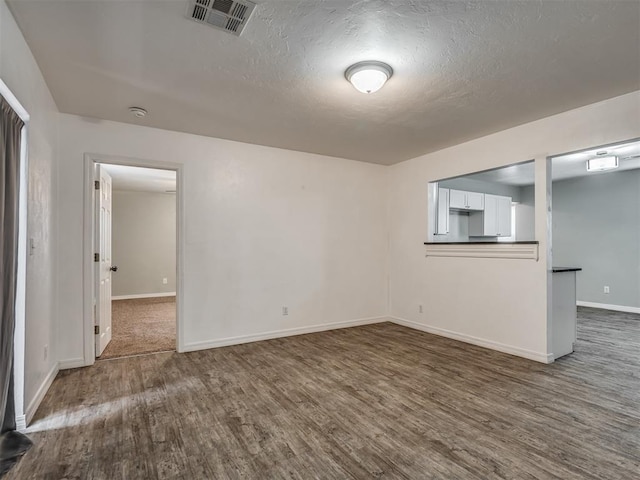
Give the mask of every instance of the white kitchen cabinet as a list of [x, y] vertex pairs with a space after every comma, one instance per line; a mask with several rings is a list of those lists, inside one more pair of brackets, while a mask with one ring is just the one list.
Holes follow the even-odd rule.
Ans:
[[484, 199], [485, 195], [484, 193], [470, 192], [466, 192], [467, 196], [467, 209], [472, 210], [476, 210], [480, 211], [484, 210]]
[[498, 196], [498, 204], [497, 221], [498, 227], [497, 232], [497, 236], [504, 236], [508, 237], [511, 236], [512, 227], [511, 223], [512, 219], [511, 208], [512, 210], [512, 201], [511, 197]]
[[435, 235], [445, 235], [449, 233], [449, 220], [450, 212], [449, 214], [450, 202], [450, 190], [445, 188], [439, 188], [438, 192], [436, 214], [436, 218]]
[[494, 195], [485, 194], [485, 209], [482, 214], [474, 215], [474, 217], [469, 219], [469, 236], [497, 236], [498, 230], [498, 197]]
[[511, 197], [488, 194], [484, 194], [484, 211], [470, 214], [469, 219], [469, 237], [509, 237], [511, 234]]
[[484, 193], [470, 192], [450, 189], [450, 208], [455, 210], [476, 211], [482, 211], [484, 208]]
[[450, 204], [450, 209], [466, 209], [466, 192], [458, 190], [451, 189], [449, 198]]
[[558, 271], [554, 268], [552, 278], [552, 352], [555, 360], [574, 351], [574, 347], [577, 337], [576, 276], [576, 271], [566, 270], [561, 269]]

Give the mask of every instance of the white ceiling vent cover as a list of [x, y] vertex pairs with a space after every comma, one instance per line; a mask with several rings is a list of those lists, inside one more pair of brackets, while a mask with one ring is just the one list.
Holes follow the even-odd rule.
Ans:
[[236, 35], [240, 35], [250, 16], [256, 4], [247, 0], [189, 0], [187, 13], [187, 17], [199, 23], [206, 24], [215, 28], [223, 30]]

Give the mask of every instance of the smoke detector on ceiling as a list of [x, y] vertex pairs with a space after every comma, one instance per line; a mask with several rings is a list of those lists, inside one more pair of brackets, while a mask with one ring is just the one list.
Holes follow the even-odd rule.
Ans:
[[132, 106], [134, 107], [129, 107], [129, 112], [133, 114], [136, 118], [142, 118], [146, 116], [147, 112], [146, 110], [140, 107], [138, 107]]
[[189, 0], [187, 13], [187, 17], [199, 23], [206, 24], [214, 28], [226, 31], [239, 36], [242, 32], [256, 4], [247, 0]]

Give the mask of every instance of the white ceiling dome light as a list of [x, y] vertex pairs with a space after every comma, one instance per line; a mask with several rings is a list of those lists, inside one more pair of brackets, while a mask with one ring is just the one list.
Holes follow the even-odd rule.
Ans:
[[360, 92], [370, 94], [380, 90], [393, 74], [393, 70], [388, 64], [377, 61], [363, 61], [350, 66], [345, 72], [346, 79]]
[[613, 154], [608, 156], [598, 156], [594, 158], [587, 160], [586, 164], [588, 172], [594, 172], [610, 170], [615, 169], [619, 167], [619, 158]]

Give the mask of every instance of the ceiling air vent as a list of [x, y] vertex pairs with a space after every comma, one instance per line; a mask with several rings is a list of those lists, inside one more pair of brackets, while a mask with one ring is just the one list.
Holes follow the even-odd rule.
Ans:
[[189, 0], [189, 4], [187, 13], [187, 17], [199, 23], [202, 23], [232, 33], [236, 35], [240, 35], [250, 16], [255, 6], [255, 4], [247, 0]]

